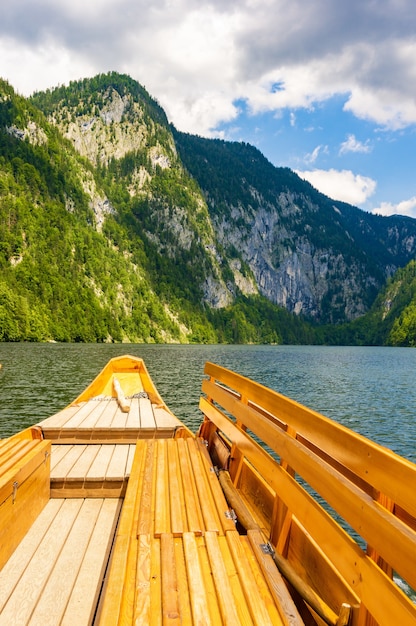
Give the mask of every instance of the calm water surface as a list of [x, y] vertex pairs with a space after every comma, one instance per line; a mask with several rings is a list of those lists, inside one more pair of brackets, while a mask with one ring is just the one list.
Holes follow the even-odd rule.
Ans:
[[210, 360], [254, 379], [334, 419], [390, 448], [411, 460], [416, 462], [416, 390], [415, 385], [416, 349], [394, 348], [287, 346], [218, 346], [57, 344], [0, 344], [0, 437], [7, 436], [56, 412], [73, 400], [95, 376], [111, 357], [128, 353], [143, 358], [160, 393], [173, 412], [194, 431], [201, 419], [198, 402], [205, 361]]

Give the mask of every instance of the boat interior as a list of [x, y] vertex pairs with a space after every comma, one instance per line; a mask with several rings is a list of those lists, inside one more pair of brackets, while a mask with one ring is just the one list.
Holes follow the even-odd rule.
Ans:
[[115, 358], [69, 407], [0, 443], [0, 625], [49, 624], [87, 625], [166, 624], [219, 624], [368, 626], [416, 623], [416, 607], [410, 596], [416, 585], [416, 465], [335, 422], [259, 384], [209, 362], [205, 367], [200, 399], [201, 427], [195, 435], [169, 411], [153, 384], [142, 360], [128, 356]]

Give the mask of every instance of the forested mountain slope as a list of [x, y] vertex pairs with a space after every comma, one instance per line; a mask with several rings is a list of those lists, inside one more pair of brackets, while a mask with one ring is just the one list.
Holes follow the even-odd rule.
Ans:
[[323, 324], [337, 324], [338, 339], [347, 321], [356, 319], [369, 310], [386, 279], [416, 256], [416, 221], [399, 217], [381, 218], [324, 197], [287, 168], [275, 168], [253, 146], [199, 138], [181, 133], [170, 126], [161, 107], [138, 83], [127, 76], [111, 73], [36, 94], [28, 100], [18, 96], [6, 82], [0, 80], [0, 340], [116, 341], [277, 342], [304, 343], [335, 340], [322, 332]]

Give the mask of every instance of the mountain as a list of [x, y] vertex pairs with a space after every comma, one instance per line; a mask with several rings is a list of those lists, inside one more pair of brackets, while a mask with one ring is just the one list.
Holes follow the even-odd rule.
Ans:
[[414, 257], [416, 248], [416, 220], [399, 216], [388, 218], [366, 213], [347, 204], [331, 200], [317, 191], [288, 168], [275, 168], [254, 146], [201, 138], [176, 132], [174, 136], [182, 159], [188, 170], [199, 183], [207, 202], [211, 220], [219, 242], [223, 247], [228, 258], [235, 258], [235, 262], [248, 267], [260, 292], [274, 303], [323, 323], [336, 323], [354, 319], [367, 311], [388, 277]]
[[0, 87], [0, 340], [119, 341], [271, 342], [302, 343], [326, 341], [325, 324], [337, 325], [338, 331], [370, 310], [387, 279], [416, 255], [416, 221], [399, 217], [383, 218], [326, 198], [288, 168], [275, 168], [251, 145], [206, 139], [181, 133], [169, 124], [164, 111], [142, 86], [127, 76], [109, 73], [22, 98], [3, 80]]

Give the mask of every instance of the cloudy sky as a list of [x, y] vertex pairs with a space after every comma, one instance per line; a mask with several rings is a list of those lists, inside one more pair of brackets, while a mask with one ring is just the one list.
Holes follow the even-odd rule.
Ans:
[[22, 95], [112, 70], [130, 74], [156, 97], [178, 129], [201, 135], [248, 142], [257, 146], [273, 164], [291, 167], [327, 195], [384, 215], [398, 213], [416, 218], [416, 0], [225, 0], [158, 0], [12, 0], [0, 3], [0, 74]]

